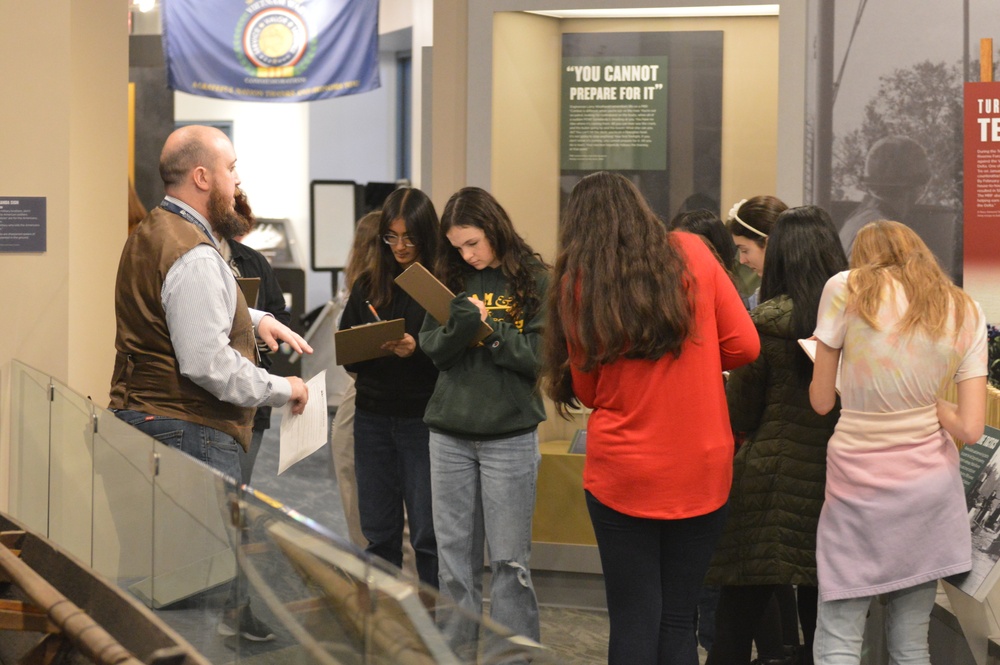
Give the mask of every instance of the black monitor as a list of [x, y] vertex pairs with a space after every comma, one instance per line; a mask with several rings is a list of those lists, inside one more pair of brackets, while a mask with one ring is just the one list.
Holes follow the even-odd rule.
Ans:
[[369, 182], [364, 185], [363, 192], [363, 202], [364, 200], [362, 215], [381, 208], [388, 197], [399, 185], [395, 182]]

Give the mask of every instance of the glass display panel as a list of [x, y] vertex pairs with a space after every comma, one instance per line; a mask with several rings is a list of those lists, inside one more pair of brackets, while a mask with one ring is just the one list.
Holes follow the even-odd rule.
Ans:
[[482, 620], [447, 602], [433, 589], [422, 585], [388, 563], [372, 558], [345, 541], [265, 495], [247, 488], [243, 497], [244, 542], [240, 550], [240, 562], [251, 585], [252, 604], [256, 605], [258, 596], [281, 626], [280, 630], [294, 636], [303, 647], [300, 660], [294, 662], [452, 664], [525, 661], [543, 664], [557, 662], [547, 650], [528, 639], [516, 637], [487, 619]]
[[98, 426], [94, 438], [93, 564], [93, 568], [125, 589], [142, 580], [150, 578], [152, 574], [153, 510], [153, 456], [155, 440], [117, 418], [109, 411], [101, 409], [98, 413]]
[[222, 479], [211, 468], [180, 451], [164, 445], [156, 445], [157, 470], [153, 486], [152, 537], [152, 577], [137, 582], [129, 587], [137, 596], [153, 608], [162, 608], [229, 581], [235, 575], [235, 561], [223, 520], [223, 506], [219, 485]]
[[43, 535], [48, 535], [49, 417], [49, 389], [50, 379], [47, 375], [14, 360], [11, 364], [11, 442], [9, 507], [12, 516]]
[[92, 446], [94, 425], [92, 403], [54, 379], [54, 398], [51, 404], [49, 497], [49, 520], [48, 537], [82, 561], [89, 565], [91, 561], [92, 534], [93, 468]]
[[[38, 502], [20, 489], [19, 500], [53, 507], [51, 521], [46, 510], [35, 516], [59, 535], [52, 541], [147, 604], [210, 662], [224, 663], [275, 657], [292, 664], [483, 663], [521, 661], [543, 664], [558, 662], [547, 649], [453, 605], [394, 566], [371, 557], [325, 527], [251, 488], [241, 487], [203, 463], [144, 434], [55, 381], [50, 402], [49, 377], [18, 363], [13, 364], [16, 469], [34, 470], [39, 491]], [[227, 607], [244, 602], [274, 631], [276, 640], [254, 642], [220, 632], [220, 620]], [[48, 441], [50, 404], [52, 453]]]

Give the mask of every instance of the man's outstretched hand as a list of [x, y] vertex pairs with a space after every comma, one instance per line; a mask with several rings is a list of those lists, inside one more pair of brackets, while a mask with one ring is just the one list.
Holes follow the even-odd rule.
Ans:
[[257, 328], [257, 334], [273, 353], [278, 350], [279, 342], [286, 342], [297, 353], [301, 354], [306, 353], [311, 354], [314, 350], [302, 337], [272, 316], [265, 316], [259, 322]]

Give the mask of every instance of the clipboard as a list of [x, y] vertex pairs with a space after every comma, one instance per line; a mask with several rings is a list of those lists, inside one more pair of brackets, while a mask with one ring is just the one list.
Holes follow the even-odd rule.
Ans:
[[[395, 278], [395, 282], [427, 311], [440, 325], [445, 325], [450, 316], [450, 305], [455, 296], [450, 290], [422, 265], [418, 262], [414, 262]], [[484, 320], [479, 330], [472, 341], [473, 346], [491, 334], [494, 330]]]
[[244, 278], [237, 278], [237, 282], [242, 292], [249, 307], [256, 309], [257, 301], [261, 279], [258, 277]]
[[405, 333], [405, 319], [399, 318], [390, 320], [359, 325], [346, 329], [337, 331], [334, 336], [335, 346], [336, 364], [341, 365], [393, 355], [392, 351], [379, 348], [386, 342], [401, 339]]

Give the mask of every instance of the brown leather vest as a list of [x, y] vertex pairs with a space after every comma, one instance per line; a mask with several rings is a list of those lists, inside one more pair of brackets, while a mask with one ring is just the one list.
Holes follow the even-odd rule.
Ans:
[[[169, 335], [160, 293], [168, 271], [177, 259], [198, 244], [212, 244], [201, 228], [157, 206], [140, 224], [126, 242], [119, 265], [115, 294], [117, 327], [115, 347], [117, 352], [110, 394], [110, 408], [135, 410], [153, 415], [175, 418], [217, 429], [232, 436], [246, 449], [250, 442], [254, 407], [242, 407], [223, 402], [181, 374]], [[255, 346], [253, 325], [242, 291], [237, 287], [237, 306], [229, 336], [230, 345], [251, 362], [255, 362]]]

